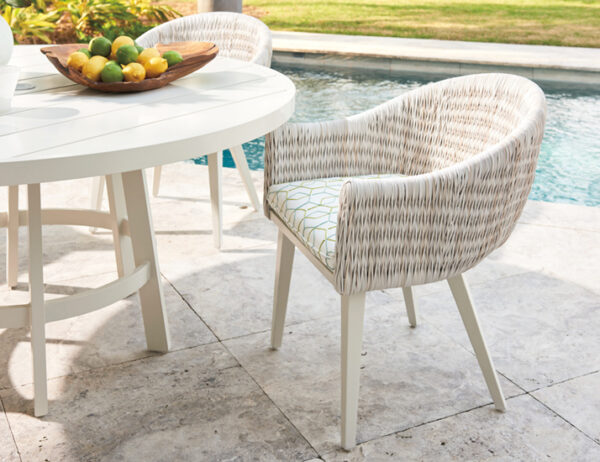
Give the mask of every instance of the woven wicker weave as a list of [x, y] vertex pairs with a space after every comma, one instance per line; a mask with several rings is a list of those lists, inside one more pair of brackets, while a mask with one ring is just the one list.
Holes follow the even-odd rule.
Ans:
[[[402, 95], [369, 111], [345, 119], [321, 123], [287, 124], [267, 136], [265, 159], [265, 198], [270, 185], [317, 178], [377, 174], [400, 174], [409, 176], [380, 179], [351, 179], [342, 186], [338, 218], [334, 278], [337, 292], [345, 295], [379, 289], [409, 286], [437, 281], [460, 274], [473, 267], [508, 238], [525, 204], [533, 181], [545, 123], [546, 109], [544, 94], [536, 84], [522, 77], [502, 74], [484, 74], [455, 78], [428, 85]], [[269, 205], [265, 202], [265, 212], [269, 216]]]
[[217, 44], [220, 56], [233, 58], [270, 67], [272, 52], [272, 40], [269, 28], [258, 19], [243, 14], [227, 12], [215, 12], [186, 16], [168, 22], [153, 28], [139, 37], [137, 41], [141, 46], [150, 47], [160, 43], [165, 44], [176, 41], [208, 41]]

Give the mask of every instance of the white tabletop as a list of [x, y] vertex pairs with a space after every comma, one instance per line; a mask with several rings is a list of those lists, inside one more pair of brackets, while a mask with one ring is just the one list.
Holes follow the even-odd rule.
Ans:
[[140, 169], [187, 159], [241, 144], [272, 131], [290, 118], [294, 109], [295, 86], [287, 77], [271, 69], [237, 60], [218, 57], [202, 69], [163, 88], [146, 92], [123, 94], [100, 93], [75, 84], [58, 73], [42, 54], [37, 46], [16, 46], [10, 64], [21, 67], [20, 82], [34, 84], [34, 89], [17, 93], [13, 99], [11, 111], [0, 115], [0, 185], [35, 183], [102, 175]]

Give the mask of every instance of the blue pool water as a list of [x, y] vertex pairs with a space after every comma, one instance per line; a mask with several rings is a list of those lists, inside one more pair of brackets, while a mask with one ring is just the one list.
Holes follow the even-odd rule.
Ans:
[[[529, 199], [600, 207], [600, 89], [548, 85], [541, 84], [547, 98], [548, 108], [548, 118], [535, 180]], [[370, 71], [366, 72], [321, 70], [283, 66], [273, 66], [293, 80], [297, 88], [296, 111], [291, 121], [296, 122], [327, 120], [351, 115], [363, 111], [426, 83], [444, 78], [443, 76], [429, 79], [409, 76], [391, 76]], [[264, 137], [244, 145], [250, 169], [263, 169]], [[224, 153], [224, 166], [235, 167], [228, 151]], [[205, 164], [205, 157], [195, 161]]]

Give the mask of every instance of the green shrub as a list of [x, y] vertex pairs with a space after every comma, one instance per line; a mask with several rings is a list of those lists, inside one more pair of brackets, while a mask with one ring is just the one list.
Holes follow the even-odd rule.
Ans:
[[7, 21], [11, 27], [16, 39], [27, 41], [35, 40], [50, 43], [56, 39], [57, 23], [62, 18], [61, 25], [66, 31], [67, 41], [87, 42], [94, 36], [104, 35], [111, 40], [120, 35], [138, 36], [158, 24], [180, 16], [172, 7], [161, 5], [154, 5], [148, 0], [0, 0], [0, 13]]

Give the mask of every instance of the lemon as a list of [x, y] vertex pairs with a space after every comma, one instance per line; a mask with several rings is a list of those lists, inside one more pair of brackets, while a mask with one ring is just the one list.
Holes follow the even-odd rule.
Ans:
[[142, 65], [138, 63], [131, 63], [123, 67], [123, 73], [125, 81], [132, 82], [138, 82], [144, 80], [146, 75], [146, 71]]
[[102, 56], [94, 56], [82, 67], [82, 72], [85, 77], [95, 82], [99, 82], [101, 73], [105, 65], [108, 61], [108, 59]]
[[124, 75], [119, 65], [114, 61], [108, 61], [104, 66], [102, 70], [100, 75], [102, 82], [108, 83], [119, 82], [123, 81]]
[[89, 50], [93, 56], [98, 55], [108, 57], [111, 51], [111, 44], [110, 40], [109, 40], [104, 37], [97, 37], [92, 39], [89, 43]]
[[67, 66], [72, 68], [80, 72], [84, 66], [89, 60], [90, 58], [82, 52], [77, 51], [70, 54], [67, 61]]
[[157, 48], [146, 48], [138, 55], [137, 62], [143, 65], [144, 65], [152, 58], [156, 57], [160, 57], [160, 54]]
[[144, 67], [146, 71], [146, 75], [150, 78], [158, 77], [160, 75], [165, 71], [166, 71], [168, 67], [168, 63], [166, 59], [159, 57], [154, 57], [145, 63]]
[[183, 61], [183, 59], [180, 53], [176, 51], [167, 51], [161, 56], [168, 61], [168, 65], [170, 67]]
[[134, 40], [127, 36], [119, 36], [113, 41], [111, 49], [111, 57], [114, 59], [116, 56], [117, 51], [121, 46], [126, 45], [134, 45]]
[[117, 50], [116, 55], [116, 59], [119, 64], [125, 65], [136, 61], [138, 57], [138, 52], [134, 45], [123, 45]]

